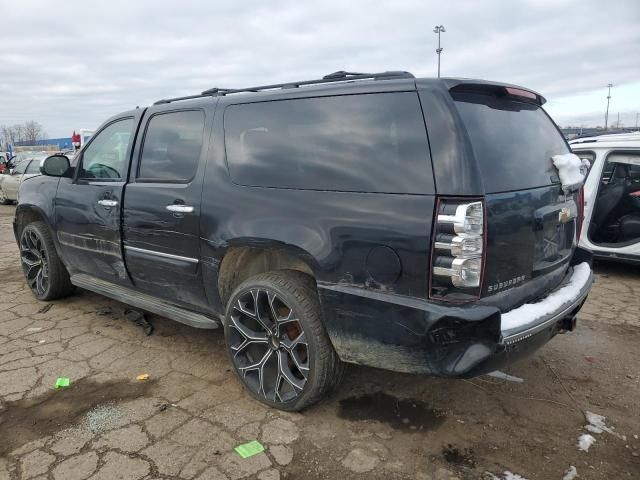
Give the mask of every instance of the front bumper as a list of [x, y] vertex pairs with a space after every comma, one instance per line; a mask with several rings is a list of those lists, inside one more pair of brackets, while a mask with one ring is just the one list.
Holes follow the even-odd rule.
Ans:
[[569, 269], [561, 284], [536, 303], [523, 305], [504, 314], [495, 306], [486, 305], [452, 306], [431, 303], [424, 300], [368, 291], [348, 286], [318, 284], [326, 327], [335, 349], [343, 361], [376, 367], [394, 371], [452, 377], [472, 377], [495, 370], [533, 352], [561, 331], [572, 329], [577, 314], [584, 303], [591, 287], [593, 275], [587, 262]]

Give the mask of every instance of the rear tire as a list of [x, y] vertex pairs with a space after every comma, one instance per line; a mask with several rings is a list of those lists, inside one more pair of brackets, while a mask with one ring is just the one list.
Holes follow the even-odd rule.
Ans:
[[57, 254], [51, 233], [47, 225], [42, 222], [34, 222], [26, 225], [20, 233], [19, 242], [21, 261], [26, 281], [36, 298], [43, 301], [54, 300], [71, 294], [74, 289], [67, 271]]
[[251, 395], [267, 405], [286, 411], [299, 411], [317, 402], [337, 385], [343, 376], [344, 366], [338, 357], [322, 324], [320, 305], [314, 280], [307, 275], [297, 271], [283, 270], [269, 272], [252, 277], [236, 288], [228, 302], [224, 328], [227, 350], [236, 372]]

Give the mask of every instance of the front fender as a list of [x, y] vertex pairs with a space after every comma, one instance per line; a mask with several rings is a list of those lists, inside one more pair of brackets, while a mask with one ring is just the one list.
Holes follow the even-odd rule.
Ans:
[[[21, 184], [20, 188], [18, 205], [17, 205], [13, 223], [14, 233], [17, 241], [19, 232], [25, 222], [36, 221], [42, 221], [48, 225], [52, 232], [56, 232], [55, 219], [55, 201], [59, 178], [55, 177], [40, 176], [33, 177]], [[53, 235], [55, 245], [59, 253], [56, 235]]]

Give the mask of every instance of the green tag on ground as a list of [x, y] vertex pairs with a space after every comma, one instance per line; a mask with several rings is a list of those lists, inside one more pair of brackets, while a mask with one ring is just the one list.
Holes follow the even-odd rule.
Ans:
[[63, 377], [58, 377], [55, 384], [55, 388], [62, 388], [69, 387], [70, 383], [70, 382], [69, 378]]
[[264, 451], [264, 448], [262, 444], [256, 440], [252, 441], [235, 447], [235, 451], [244, 459], [255, 455], [260, 453]]

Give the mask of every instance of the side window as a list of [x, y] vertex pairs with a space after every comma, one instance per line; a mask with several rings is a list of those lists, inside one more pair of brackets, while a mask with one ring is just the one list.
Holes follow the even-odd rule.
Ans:
[[615, 166], [615, 164], [607, 160], [604, 165], [603, 168], [601, 179], [603, 183], [609, 183], [610, 180], [612, 176]]
[[629, 173], [630, 179], [632, 183], [636, 184], [640, 183], [640, 165], [630, 165], [629, 169]]
[[126, 156], [134, 125], [133, 117], [113, 122], [98, 133], [91, 143], [84, 151], [82, 155], [82, 163], [80, 173], [80, 178], [85, 179], [114, 180], [120, 180], [124, 178], [128, 163]]
[[39, 174], [40, 172], [40, 167], [41, 161], [36, 159], [30, 162], [25, 172], [27, 174]]
[[608, 183], [612, 175], [624, 178], [633, 184], [637, 184], [640, 183], [640, 154], [632, 152], [614, 152], [609, 154], [605, 163], [603, 178], [603, 183]]
[[14, 167], [13, 174], [15, 175], [19, 175], [24, 173], [29, 162], [28, 160], [26, 161], [22, 161], [16, 164], [15, 169]]
[[189, 182], [195, 175], [201, 154], [203, 144], [204, 122], [204, 112], [197, 110], [157, 114], [151, 117], [148, 123], [143, 143], [138, 172], [137, 181], [146, 182]]
[[302, 189], [394, 193], [433, 193], [433, 182], [428, 142], [422, 113], [416, 92], [398, 92], [394, 93], [363, 94], [284, 100], [231, 105], [224, 112], [225, 145], [229, 172], [234, 182], [243, 185]]

